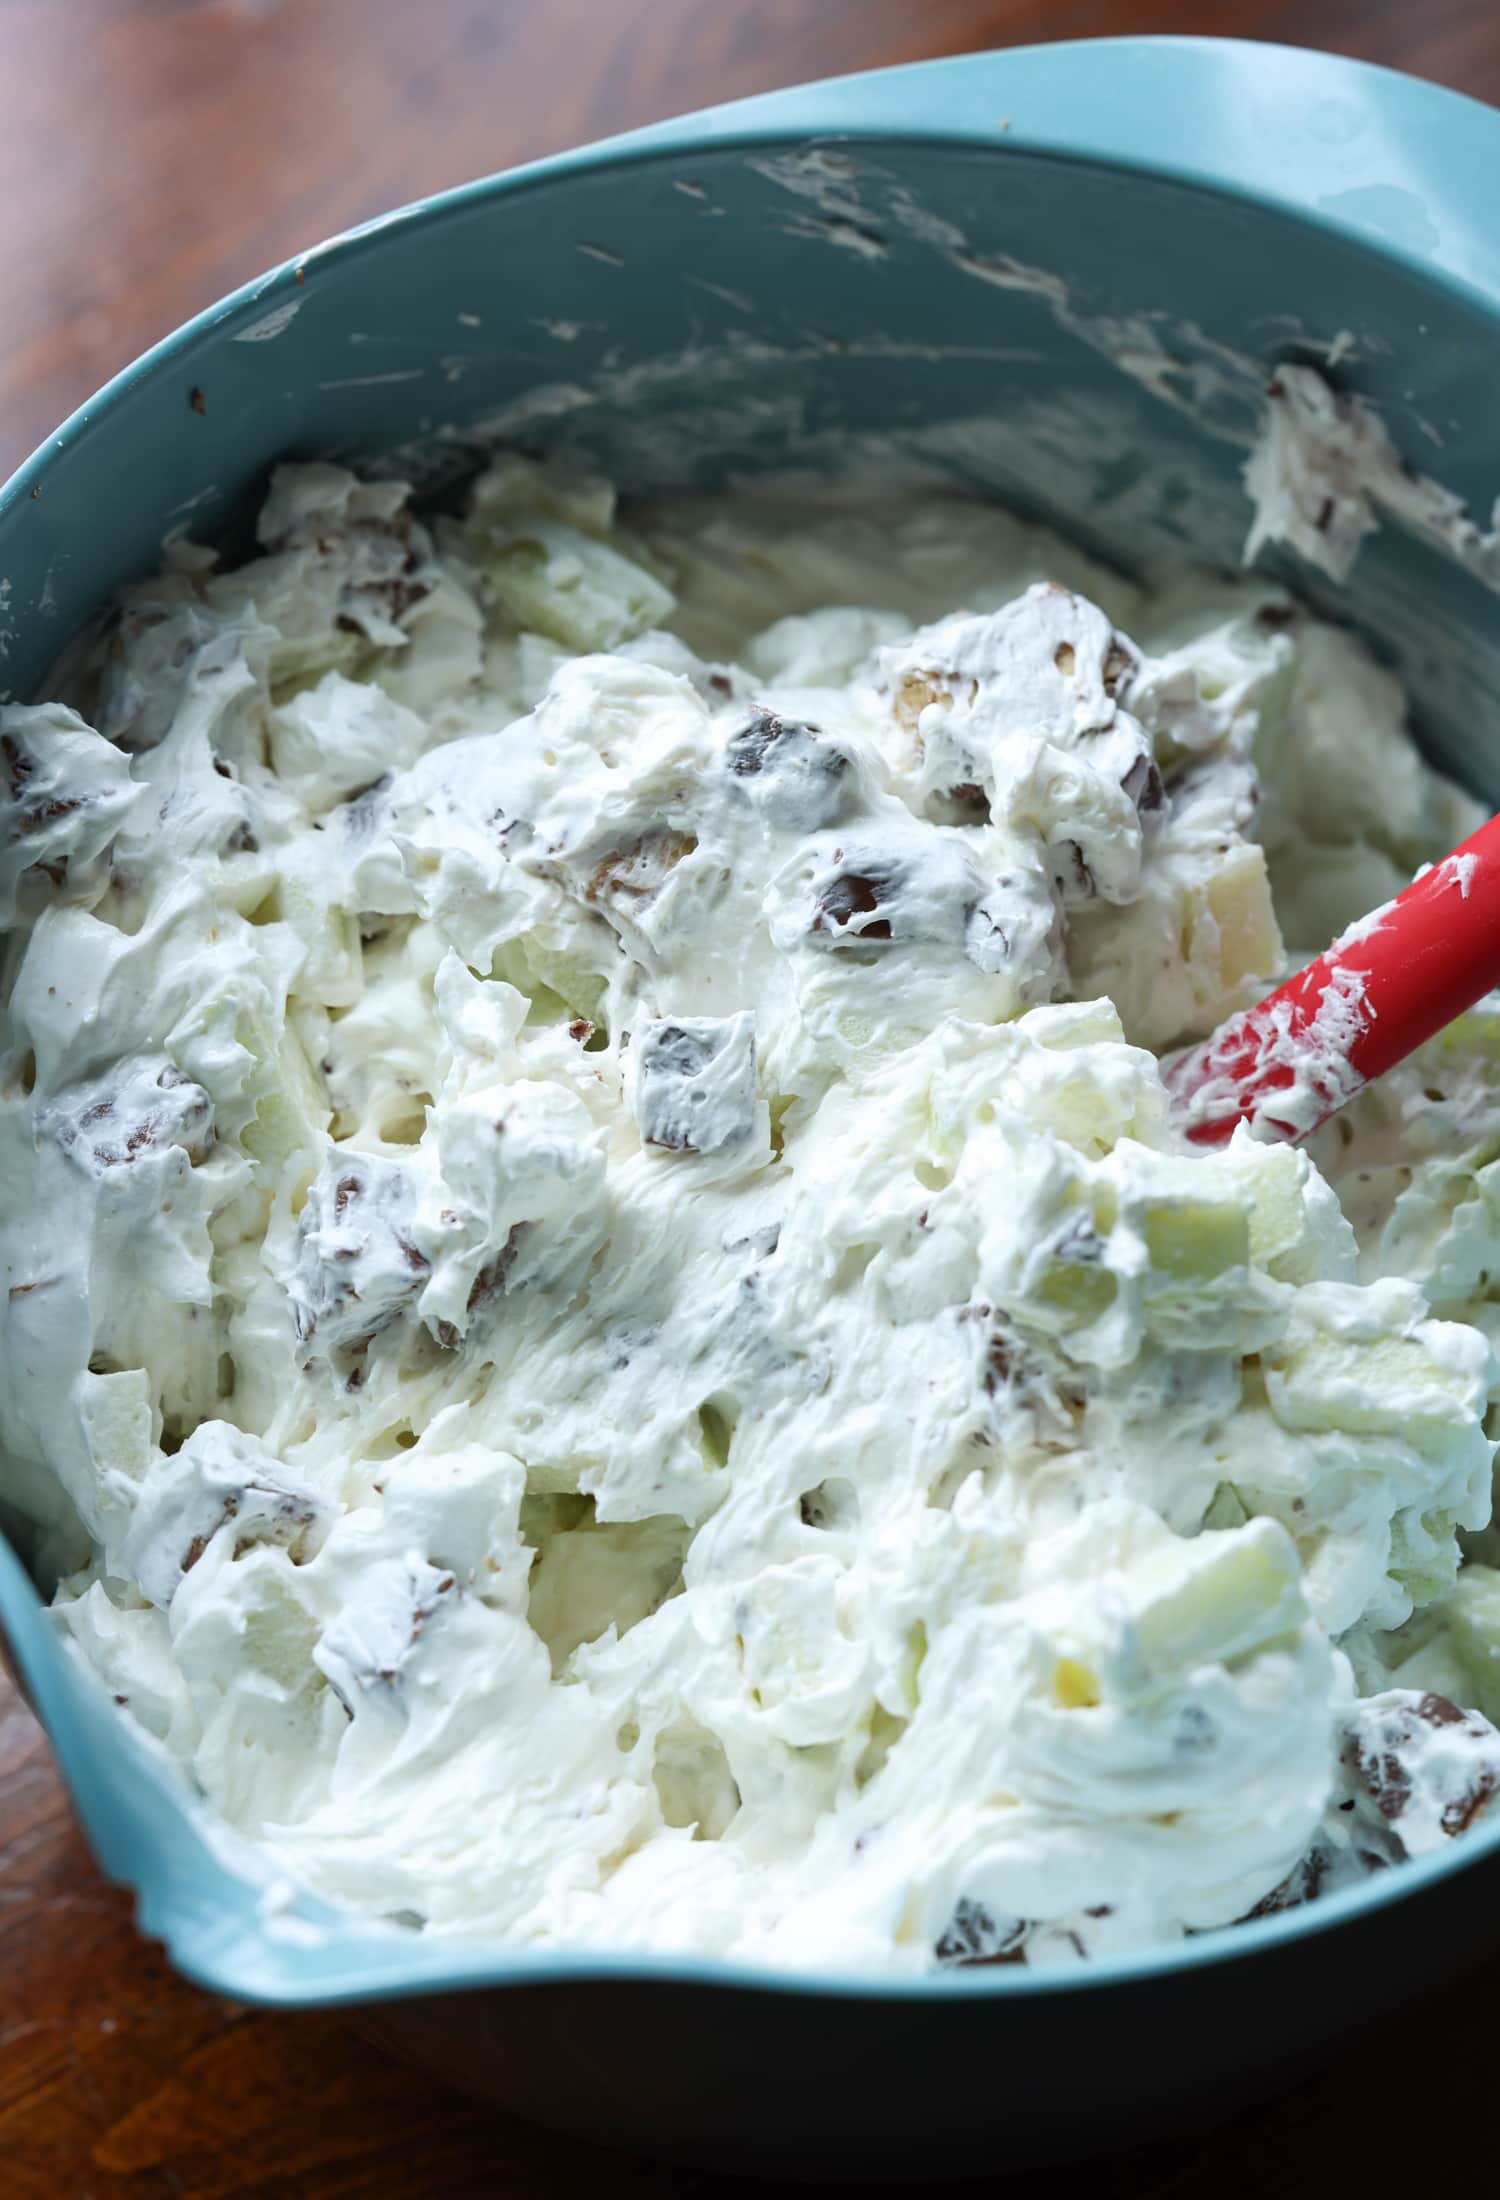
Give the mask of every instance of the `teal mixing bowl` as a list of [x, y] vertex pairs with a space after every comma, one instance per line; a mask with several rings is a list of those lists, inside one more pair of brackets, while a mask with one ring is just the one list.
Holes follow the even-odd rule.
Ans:
[[[1127, 568], [1173, 554], [1232, 567], [1249, 517], [1238, 473], [1277, 363], [1317, 360], [1379, 407], [1399, 448], [1483, 511], [1500, 480], [1493, 370], [1500, 333], [1500, 235], [1490, 217], [1500, 115], [1424, 84], [1325, 56], [1214, 41], [1125, 40], [971, 57], [789, 91], [648, 130], [452, 193], [313, 250], [191, 322], [77, 412], [0, 493], [0, 690], [32, 696], [62, 642], [177, 529], [235, 545], [271, 461], [291, 453], [409, 472], [438, 495], [492, 442], [581, 452], [631, 490], [716, 483], [737, 472], [849, 462], [959, 482], [1045, 516]], [[358, 2004], [368, 2030], [462, 2084], [570, 2131], [733, 2170], [940, 2177], [1123, 2144], [1217, 2114], [1290, 2078], [1350, 2031], [1500, 1939], [1500, 1824], [1316, 1906], [1062, 1978], [1005, 1968], [896, 1984], [860, 1977], [779, 1978], [707, 1961], [605, 1958], [422, 1940], [329, 1914], [282, 1886], [207, 1819], [54, 1640], [21, 1555], [0, 1547], [0, 1620], [104, 1868], [138, 1890], [141, 1920], [186, 1974], [232, 1996], [279, 2005]], [[1359, 623], [1411, 684], [1431, 752], [1492, 799], [1500, 792], [1500, 609], [1482, 571], [1388, 525], [1366, 542], [1349, 587], [1297, 574], [1322, 606]]]

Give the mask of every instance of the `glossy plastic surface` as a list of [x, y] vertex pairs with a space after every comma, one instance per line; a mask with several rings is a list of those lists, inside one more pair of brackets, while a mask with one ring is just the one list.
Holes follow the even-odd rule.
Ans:
[[[1431, 87], [1321, 55], [1203, 41], [1142, 40], [972, 57], [791, 91], [663, 126], [453, 193], [310, 252], [192, 323], [111, 384], [0, 491], [0, 689], [32, 694], [61, 642], [178, 527], [233, 544], [267, 467], [278, 455], [333, 455], [406, 470], [438, 490], [493, 440], [579, 450], [642, 489], [791, 464], [920, 467], [1038, 510], [1129, 567], [1181, 551], [1232, 566], [1249, 518], [1238, 477], [1265, 373], [1282, 357], [1341, 353], [1340, 375], [1379, 403], [1400, 446], [1483, 509], [1500, 480], [1493, 363], [1500, 326], [1500, 245], [1489, 217], [1500, 116]], [[1062, 1978], [1003, 1968], [900, 1985], [856, 1977], [776, 1980], [714, 1962], [586, 1958], [440, 1943], [332, 1917], [278, 1888], [199, 1813], [90, 1680], [62, 1658], [21, 1564], [0, 1544], [0, 1618], [101, 1859], [140, 1891], [142, 1919], [187, 1973], [230, 1994], [276, 2002], [369, 2001], [371, 2025], [462, 2081], [570, 2128], [738, 2167], [931, 2175], [1107, 2145], [1268, 2086], [1349, 2026], [1457, 1963], [1500, 1914], [1500, 1828], [1317, 1908]], [[1480, 788], [1500, 786], [1500, 737], [1480, 730], [1499, 680], [1494, 596], [1432, 551], [1385, 529], [1364, 547], [1349, 598], [1309, 588], [1363, 622], [1415, 685], [1432, 747]]]
[[[1241, 1121], [1255, 1122], [1287, 1139], [1301, 1138], [1500, 985], [1500, 818], [1496, 816], [1396, 896], [1277, 988], [1171, 1063], [1166, 1075], [1178, 1122], [1189, 1139], [1200, 1146], [1223, 1146]], [[1277, 1095], [1286, 1093], [1316, 1056], [1316, 1108], [1278, 1117]], [[1287, 1041], [1297, 1041], [1297, 1067]]]

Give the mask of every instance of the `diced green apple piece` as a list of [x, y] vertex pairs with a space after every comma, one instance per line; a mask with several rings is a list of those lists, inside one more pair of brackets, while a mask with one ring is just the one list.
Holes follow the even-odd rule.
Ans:
[[529, 522], [526, 534], [486, 561], [485, 572], [498, 601], [520, 626], [578, 651], [608, 651], [660, 622], [673, 609], [674, 597], [652, 575], [611, 548], [556, 520], [539, 519]]
[[1151, 1205], [1146, 1214], [1144, 1233], [1150, 1268], [1159, 1276], [1181, 1283], [1204, 1282], [1247, 1264], [1251, 1240], [1249, 1219], [1239, 1206], [1226, 1202], [1175, 1199]]
[[1101, 1263], [1056, 1260], [1047, 1265], [1037, 1286], [1036, 1299], [1052, 1314], [1063, 1317], [1064, 1327], [1083, 1327], [1102, 1317], [1113, 1304], [1118, 1288], [1116, 1275]]
[[1184, 1671], [1206, 1660], [1229, 1661], [1289, 1633], [1302, 1622], [1305, 1612], [1297, 1552], [1290, 1538], [1271, 1521], [1257, 1520], [1232, 1533], [1197, 1539], [1192, 1548], [1195, 1564], [1185, 1573], [1174, 1567], [1174, 1577], [1150, 1595], [1150, 1568], [1135, 1591], [1148, 1590], [1135, 1615], [1136, 1640], [1144, 1657], [1161, 1674]]
[[1489, 1719], [1500, 1724], [1500, 1571], [1472, 1563], [1461, 1570], [1446, 1605], [1454, 1647], [1472, 1678], [1474, 1703]]
[[1272, 903], [1264, 854], [1256, 844], [1245, 844], [1232, 848], [1208, 882], [1205, 895], [1206, 912], [1217, 932], [1216, 961], [1220, 986], [1228, 994], [1247, 978], [1266, 976], [1276, 971], [1282, 959], [1282, 943]]
[[275, 1058], [274, 1082], [257, 1104], [255, 1118], [242, 1134], [243, 1147], [252, 1157], [269, 1166], [279, 1165], [314, 1143], [331, 1118], [323, 1087], [295, 1034], [289, 1028], [284, 1031]]

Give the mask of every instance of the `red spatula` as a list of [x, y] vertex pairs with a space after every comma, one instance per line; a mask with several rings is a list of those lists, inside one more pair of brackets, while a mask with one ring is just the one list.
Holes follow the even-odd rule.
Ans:
[[1384, 907], [1349, 928], [1331, 948], [1277, 990], [1165, 1065], [1177, 1126], [1197, 1145], [1220, 1146], [1242, 1119], [1275, 1138], [1299, 1139], [1500, 983], [1500, 819], [1496, 817]]

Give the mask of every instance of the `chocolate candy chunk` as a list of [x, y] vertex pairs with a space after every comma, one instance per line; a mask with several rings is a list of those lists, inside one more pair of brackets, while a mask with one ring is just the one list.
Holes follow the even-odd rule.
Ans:
[[55, 704], [33, 707], [0, 706], [0, 923], [8, 923], [15, 912], [17, 894], [27, 873], [43, 873], [54, 883], [84, 884], [87, 867], [104, 854], [143, 793], [130, 779], [128, 762], [69, 710]]
[[1049, 1251], [1054, 1260], [1095, 1264], [1103, 1257], [1104, 1242], [1091, 1219], [1080, 1214], [1065, 1224], [1049, 1245]]
[[1066, 839], [1047, 851], [1052, 881], [1064, 903], [1069, 906], [1094, 899], [1097, 892], [1097, 881], [1078, 840]]
[[416, 526], [410, 514], [401, 510], [388, 518], [369, 517], [343, 527], [329, 539], [317, 528], [293, 528], [287, 545], [313, 549], [320, 558], [342, 562], [345, 570], [334, 624], [339, 630], [358, 635], [378, 644], [389, 644], [403, 615], [431, 594], [441, 575], [431, 556], [425, 532]]
[[848, 871], [838, 874], [820, 893], [812, 930], [837, 936], [851, 936], [861, 940], [890, 940], [892, 936], [890, 917], [877, 913], [897, 896], [901, 875], [895, 868], [873, 869], [866, 871]]
[[128, 1060], [115, 1064], [106, 1078], [63, 1094], [39, 1117], [39, 1128], [50, 1135], [75, 1164], [96, 1178], [131, 1166], [148, 1154], [176, 1146], [195, 1162], [204, 1158], [213, 1143], [213, 1107], [208, 1093], [168, 1062]]
[[727, 1018], [661, 1019], [636, 1029], [627, 1058], [627, 1089], [642, 1139], [648, 1146], [672, 1152], [713, 1153], [744, 1143], [753, 1133], [756, 1107], [754, 1017], [749, 1011]]
[[1105, 693], [1112, 698], [1119, 697], [1138, 668], [1139, 660], [1133, 648], [1116, 632], [1112, 637], [1103, 661], [1101, 678]]
[[345, 1151], [333, 1153], [309, 1192], [299, 1222], [297, 1257], [287, 1285], [303, 1360], [363, 1353], [375, 1336], [399, 1316], [425, 1282], [431, 1266], [411, 1236], [415, 1194], [405, 1168], [384, 1158]]
[[976, 781], [965, 781], [952, 786], [932, 798], [927, 805], [927, 814], [934, 823], [966, 827], [976, 827], [991, 823], [992, 809], [989, 797], [983, 785]]
[[766, 710], [758, 709], [752, 716], [747, 725], [731, 738], [725, 747], [725, 761], [730, 773], [742, 777], [758, 775], [765, 767], [768, 756], [777, 743], [792, 739], [810, 739], [815, 731], [812, 727], [788, 723]]
[[363, 1698], [397, 1689], [404, 1670], [436, 1613], [457, 1589], [454, 1572], [414, 1556], [378, 1559], [366, 1566], [351, 1596], [321, 1636], [312, 1656], [352, 1719], [359, 1712]]
[[332, 1522], [334, 1508], [311, 1489], [299, 1483], [261, 1441], [220, 1421], [201, 1423], [174, 1454], [159, 1456], [136, 1493], [123, 1556], [144, 1596], [164, 1610], [216, 1540], [225, 1537], [231, 1563], [266, 1545], [281, 1549], [295, 1566], [314, 1558]]
[[29, 750], [10, 734], [0, 735], [0, 760], [12, 800], [23, 805], [28, 797], [30, 783], [36, 775], [36, 762]]
[[466, 1312], [472, 1315], [492, 1304], [504, 1294], [507, 1278], [516, 1261], [526, 1229], [524, 1222], [512, 1226], [500, 1251], [477, 1271], [466, 1302]]
[[127, 755], [142, 755], [157, 747], [169, 731], [202, 657], [205, 667], [223, 663], [237, 644], [235, 636], [220, 633], [213, 615], [196, 604], [151, 602], [130, 606], [112, 617], [106, 628], [107, 644], [91, 716], [101, 735]]
[[745, 725], [728, 740], [723, 754], [727, 772], [774, 826], [787, 830], [813, 831], [833, 821], [842, 805], [851, 760], [847, 752], [812, 725], [781, 718], [766, 710], [757, 708]]
[[612, 902], [628, 907], [654, 898], [678, 864], [697, 847], [696, 837], [663, 829], [648, 833], [605, 856], [593, 869], [584, 892], [589, 903]]
[[388, 773], [348, 796], [332, 812], [328, 821], [331, 828], [341, 833], [347, 846], [351, 849], [368, 843], [389, 824], [389, 804], [387, 799], [392, 782], [392, 775]]
[[236, 1560], [261, 1543], [276, 1543], [286, 1549], [294, 1564], [306, 1562], [309, 1532], [326, 1523], [326, 1509], [312, 1493], [284, 1488], [265, 1478], [225, 1497], [217, 1523], [193, 1536], [180, 1560], [180, 1572], [186, 1574], [200, 1560], [216, 1532], [232, 1523], [236, 1526], [232, 1554]]
[[1439, 1694], [1392, 1690], [1361, 1704], [1346, 1730], [1340, 1761], [1342, 1766], [1409, 1853], [1421, 1853], [1437, 1839], [1462, 1833], [1500, 1791], [1500, 1734], [1481, 1714], [1464, 1710]]
[[893, 709], [899, 723], [909, 732], [916, 733], [923, 711], [935, 703], [945, 712], [953, 710], [956, 699], [971, 707], [978, 695], [978, 683], [973, 677], [964, 677], [936, 668], [918, 668], [910, 671], [901, 679], [894, 692]]
[[1165, 792], [1161, 772], [1153, 757], [1143, 751], [1130, 766], [1121, 782], [1125, 792], [1135, 805], [1138, 813], [1143, 817], [1161, 810], [1165, 802]]
[[1321, 1892], [1332, 1861], [1328, 1850], [1321, 1842], [1315, 1842], [1285, 1878], [1247, 1912], [1242, 1922], [1276, 1914], [1315, 1899]]
[[948, 1967], [1024, 1962], [1025, 1921], [1006, 1916], [996, 1917], [984, 1904], [962, 1897], [934, 1948], [937, 1964]]

